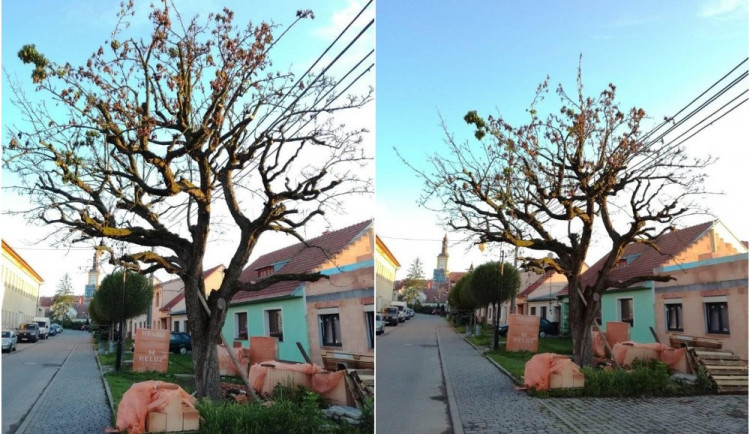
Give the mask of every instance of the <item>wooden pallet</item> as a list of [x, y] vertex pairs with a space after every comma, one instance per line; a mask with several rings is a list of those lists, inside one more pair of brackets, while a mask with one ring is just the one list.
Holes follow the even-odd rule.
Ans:
[[696, 366], [703, 366], [707, 374], [716, 386], [719, 394], [748, 393], [748, 363], [742, 360], [731, 351], [726, 349], [719, 349], [687, 346], [688, 353], [693, 360]]

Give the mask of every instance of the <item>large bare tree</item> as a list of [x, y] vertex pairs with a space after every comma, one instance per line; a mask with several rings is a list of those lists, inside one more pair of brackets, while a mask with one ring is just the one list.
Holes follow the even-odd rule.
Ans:
[[[525, 249], [529, 257], [522, 258], [526, 268], [558, 271], [567, 277], [570, 299], [570, 322], [576, 362], [587, 365], [592, 362], [591, 327], [600, 309], [601, 295], [608, 288], [625, 288], [642, 281], [667, 279], [650, 275], [637, 276], [624, 281], [612, 279], [610, 274], [629, 243], [646, 243], [655, 247], [653, 240], [669, 229], [673, 220], [690, 212], [694, 195], [702, 193], [703, 169], [712, 159], [690, 159], [681, 147], [667, 142], [646, 140], [640, 126], [646, 113], [641, 109], [620, 110], [615, 98], [615, 85], [610, 85], [597, 97], [585, 97], [579, 68], [576, 93], [572, 97], [560, 86], [556, 92], [562, 100], [562, 108], [543, 118], [536, 112], [548, 92], [548, 80], [541, 84], [528, 112], [530, 121], [515, 127], [501, 117], [489, 116], [485, 119], [472, 110], [463, 119], [474, 128], [475, 141], [456, 141], [443, 122], [447, 149], [431, 156], [431, 169], [423, 170], [412, 166], [426, 182], [422, 203], [446, 216], [450, 227], [464, 232], [476, 244], [487, 242], [505, 243]], [[583, 265], [595, 236], [601, 236], [609, 247], [604, 264], [594, 283], [583, 285], [580, 279]], [[534, 251], [555, 253], [547, 256], [533, 257]]]
[[[193, 348], [198, 396], [220, 398], [217, 346], [229, 301], [240, 290], [259, 290], [281, 280], [312, 281], [320, 275], [275, 275], [254, 283], [237, 280], [263, 232], [283, 232], [302, 240], [301, 229], [330, 208], [340, 208], [345, 195], [371, 193], [371, 181], [363, 168], [370, 164], [369, 152], [362, 148], [365, 129], [348, 127], [337, 116], [365, 106], [372, 98], [372, 90], [362, 80], [372, 68], [371, 51], [352, 60], [350, 47], [361, 47], [373, 24], [361, 13], [309, 70], [299, 73], [275, 69], [270, 61], [280, 40], [300, 21], [314, 17], [312, 11], [298, 11], [296, 20], [275, 39], [276, 24], [235, 26], [232, 12], [227, 9], [203, 18], [184, 19], [167, 0], [151, 8], [152, 31], [147, 38], [124, 34], [130, 30], [122, 24], [135, 12], [132, 3], [124, 5], [112, 40], [96, 50], [84, 66], [51, 62], [31, 44], [20, 49], [19, 58], [33, 66], [32, 78], [38, 92], [27, 96], [18, 82], [14, 84], [14, 102], [23, 120], [5, 131], [4, 168], [18, 175], [15, 192], [28, 198], [32, 206], [22, 211], [28, 218], [54, 229], [57, 243], [90, 242], [100, 239], [117, 261], [140, 267], [142, 274], [162, 269], [180, 277], [185, 285], [185, 297]], [[219, 224], [230, 227], [234, 247], [220, 287], [205, 298], [203, 268], [207, 245]], [[312, 54], [299, 47], [300, 58]], [[128, 253], [116, 253], [124, 245]]]

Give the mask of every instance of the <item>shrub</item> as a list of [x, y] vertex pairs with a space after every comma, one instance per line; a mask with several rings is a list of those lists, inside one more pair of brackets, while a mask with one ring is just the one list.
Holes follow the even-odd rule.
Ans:
[[300, 405], [285, 399], [278, 399], [267, 407], [257, 402], [251, 402], [246, 404], [226, 403], [213, 403], [207, 400], [201, 400], [197, 405], [202, 419], [200, 433], [301, 433], [336, 432], [336, 425], [324, 419], [322, 412], [315, 402], [305, 401]]

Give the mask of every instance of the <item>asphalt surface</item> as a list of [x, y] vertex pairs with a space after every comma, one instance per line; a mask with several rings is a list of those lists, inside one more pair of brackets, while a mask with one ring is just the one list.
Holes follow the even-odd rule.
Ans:
[[95, 357], [91, 336], [88, 332], [65, 330], [64, 333], [33, 344], [19, 344], [18, 351], [2, 356], [2, 433], [36, 434], [59, 433], [102, 433], [106, 427], [113, 425], [111, 412]]
[[444, 321], [443, 318], [417, 314], [415, 317], [397, 326], [386, 326], [385, 333], [376, 339], [376, 428], [378, 433], [452, 433], [445, 386], [443, 379], [436, 332], [436, 325]]

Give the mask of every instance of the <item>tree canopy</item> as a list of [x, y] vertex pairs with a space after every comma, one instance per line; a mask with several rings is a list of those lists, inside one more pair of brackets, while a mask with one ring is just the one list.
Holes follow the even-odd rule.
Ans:
[[478, 306], [486, 306], [490, 304], [499, 304], [509, 300], [516, 295], [520, 282], [520, 277], [516, 268], [511, 264], [506, 263], [502, 264], [502, 269], [500, 262], [488, 262], [477, 267], [471, 274], [471, 278], [468, 285], [471, 296]]
[[60, 281], [56, 292], [53, 298], [53, 302], [51, 308], [51, 314], [52, 318], [62, 321], [69, 318], [69, 312], [74, 303], [75, 299], [73, 292], [73, 288], [70, 276], [67, 272]]
[[109, 275], [104, 278], [91, 301], [89, 307], [91, 317], [101, 323], [106, 324], [117, 323], [120, 319], [121, 312], [124, 312], [124, 318], [128, 319], [146, 313], [152, 301], [153, 293], [153, 286], [148, 278], [140, 274], [128, 271], [123, 282], [123, 272], [119, 271]]
[[[579, 67], [576, 93], [571, 96], [560, 86], [556, 89], [563, 106], [544, 117], [537, 111], [548, 92], [548, 81], [541, 84], [529, 109], [527, 122], [513, 125], [501, 116], [482, 116], [476, 111], [469, 111], [463, 119], [474, 129], [474, 140], [458, 141], [443, 121], [447, 146], [430, 157], [431, 169], [425, 171], [410, 165], [426, 183], [421, 202], [445, 216], [449, 226], [464, 233], [477, 244], [490, 242], [514, 245], [527, 253], [550, 251], [551, 256], [521, 258], [524, 267], [543, 270], [552, 269], [566, 276], [570, 293], [570, 318], [576, 361], [585, 365], [592, 362], [590, 328], [600, 308], [601, 295], [606, 288], [622, 288], [655, 278], [648, 273], [623, 280], [614, 279], [611, 273], [629, 243], [643, 243], [654, 246], [653, 240], [670, 229], [677, 219], [696, 209], [694, 199], [703, 192], [704, 168], [714, 160], [710, 158], [689, 158], [681, 145], [652, 138], [640, 128], [646, 114], [641, 108], [621, 109], [615, 98], [615, 86], [611, 84], [596, 97], [585, 96]], [[606, 261], [594, 283], [581, 286], [579, 277], [596, 232], [610, 243]]]
[[[186, 306], [192, 336], [198, 396], [220, 397], [216, 344], [220, 339], [228, 302], [240, 290], [256, 291], [283, 280], [312, 281], [322, 278], [320, 274], [276, 274], [249, 283], [238, 280], [262, 234], [275, 231], [303, 240], [304, 227], [330, 211], [342, 211], [344, 198], [371, 192], [370, 153], [363, 146], [366, 128], [344, 124], [340, 116], [366, 106], [374, 94], [362, 82], [373, 67], [373, 49], [365, 49], [362, 56], [351, 54], [375, 21], [363, 15], [369, 4], [304, 72], [277, 69], [272, 62], [278, 46], [291, 29], [314, 17], [311, 10], [298, 11], [296, 19], [281, 33], [276, 25], [265, 23], [236, 25], [233, 12], [227, 9], [200, 19], [181, 16], [170, 1], [164, 0], [150, 9], [151, 34], [144, 37], [125, 25], [135, 9], [132, 2], [124, 4], [111, 39], [97, 49], [83, 66], [52, 62], [31, 43], [20, 49], [19, 58], [33, 67], [31, 76], [41, 103], [29, 97], [18, 83], [11, 83], [13, 101], [25, 122], [8, 127], [3, 156], [4, 168], [18, 175], [20, 182], [10, 188], [29, 199], [32, 207], [18, 211], [30, 220], [53, 229], [51, 236], [61, 243], [97, 243], [97, 238], [105, 240], [100, 248], [112, 254], [113, 261], [147, 273], [162, 269], [178, 276], [184, 281]], [[202, 276], [208, 242], [224, 236], [234, 242], [221, 286], [207, 297]]]

